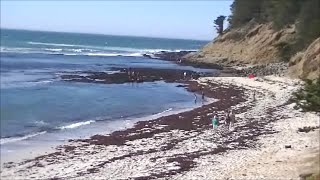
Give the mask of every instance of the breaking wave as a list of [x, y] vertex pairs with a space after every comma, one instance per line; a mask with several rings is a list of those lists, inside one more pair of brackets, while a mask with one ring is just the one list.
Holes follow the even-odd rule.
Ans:
[[64, 126], [59, 127], [58, 129], [62, 129], [60, 130], [67, 129], [71, 129], [79, 127], [79, 126], [88, 125], [97, 121], [92, 120], [88, 120], [90, 121], [79, 122], [71, 124]]
[[192, 51], [196, 51], [196, 49], [144, 49], [125, 47], [101, 46], [94, 46], [74, 44], [62, 44], [56, 43], [34, 42], [31, 41], [26, 43], [32, 46], [26, 47], [5, 47], [1, 46], [0, 53], [8, 53], [41, 54], [55, 55], [76, 56], [95, 56], [108, 57], [117, 56], [136, 57], [140, 57], [146, 54], [147, 55], [151, 56], [154, 54], [162, 52], [169, 52]]

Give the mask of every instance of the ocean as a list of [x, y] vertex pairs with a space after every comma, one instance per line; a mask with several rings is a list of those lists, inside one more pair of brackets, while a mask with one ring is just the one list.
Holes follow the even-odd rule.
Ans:
[[179, 66], [171, 62], [143, 57], [143, 54], [150, 54], [162, 51], [196, 50], [207, 43], [206, 41], [137, 37], [67, 33], [1, 29], [1, 108], [0, 112], [1, 116], [1, 157], [13, 155], [22, 150], [43, 145], [62, 143], [69, 139], [88, 137], [100, 133], [106, 133], [132, 126], [138, 120], [153, 118], [185, 109], [192, 108], [200, 104], [194, 104], [194, 95], [182, 88], [178, 88], [176, 83], [166, 83], [161, 81], [144, 83], [134, 86], [127, 84], [99, 84], [62, 81], [59, 77], [66, 73], [86, 71], [95, 71], [113, 73], [112, 68], [144, 67], [174, 69], [182, 69], [198, 71], [204, 70], [186, 66]]

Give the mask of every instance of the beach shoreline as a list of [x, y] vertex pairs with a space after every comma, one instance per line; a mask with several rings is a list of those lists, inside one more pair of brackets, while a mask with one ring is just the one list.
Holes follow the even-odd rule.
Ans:
[[[270, 76], [252, 79], [241, 77], [203, 77], [198, 80], [187, 81], [185, 88], [189, 91], [199, 93], [203, 91], [207, 97], [219, 100], [189, 111], [162, 117], [153, 120], [137, 122], [134, 127], [121, 131], [116, 131], [108, 135], [95, 135], [88, 139], [71, 140], [67, 145], [58, 147], [56, 152], [19, 163], [7, 163], [1, 171], [1, 178], [19, 177], [50, 178], [75, 178], [79, 179], [94, 178], [120, 179], [125, 178], [142, 179], [165, 178], [175, 179], [238, 178], [297, 178], [299, 174], [286, 171], [268, 173], [267, 167], [261, 166], [258, 171], [248, 168], [242, 169], [249, 163], [257, 165], [260, 161], [269, 161], [258, 156], [264, 153], [269, 154], [274, 151], [282, 153], [280, 159], [289, 154], [291, 158], [298, 153], [310, 151], [310, 149], [317, 149], [316, 144], [309, 141], [320, 141], [314, 136], [320, 133], [317, 128], [311, 132], [303, 134], [296, 133], [297, 129], [306, 126], [319, 126], [319, 120], [317, 115], [312, 113], [304, 113], [294, 109], [293, 104], [288, 102], [291, 93], [300, 87], [300, 82], [283, 77]], [[237, 120], [234, 131], [228, 131], [223, 125], [213, 132], [210, 120], [214, 111], [220, 116], [229, 108], [235, 109]], [[303, 123], [295, 123], [290, 119], [299, 117], [307, 121]], [[277, 142], [277, 147], [268, 143], [270, 138]], [[254, 90], [257, 94], [257, 101], [253, 101], [252, 96]], [[289, 135], [283, 134], [284, 131], [298, 138], [292, 140]], [[297, 143], [301, 135], [306, 141]], [[285, 148], [289, 143], [293, 148]], [[275, 157], [275, 162], [280, 160]], [[281, 168], [281, 163], [277, 162]], [[294, 116], [290, 116], [293, 112]], [[304, 116], [308, 116], [307, 120]], [[246, 154], [250, 154], [249, 158]]]
[[[124, 68], [110, 68], [109, 71], [87, 71], [59, 72], [56, 76], [57, 82], [72, 84], [76, 83], [85, 86], [105, 86], [101, 84], [106, 84], [106, 87], [111, 87], [118, 84], [123, 87], [126, 86], [135, 91], [143, 91], [145, 86], [151, 86], [159, 84], [166, 84], [173, 89], [179, 89], [178, 93], [182, 92], [189, 95], [186, 104], [182, 104], [180, 100], [169, 105], [173, 112], [174, 111], [191, 107], [198, 106], [193, 104], [193, 94], [186, 91], [181, 88], [176, 88], [176, 86], [183, 86], [181, 83], [190, 80], [192, 74], [196, 74], [197, 72], [189, 70], [171, 68], [147, 68], [139, 67], [128, 68], [122, 67]], [[16, 159], [21, 159], [13, 154], [18, 153], [20, 157], [25, 157], [20, 155], [25, 154], [27, 158], [32, 157], [42, 152], [50, 152], [53, 147], [45, 140], [45, 147], [36, 144], [42, 144], [41, 141], [47, 137], [47, 141], [51, 141], [48, 134], [53, 134], [51, 137], [59, 139], [60, 140], [52, 140], [52, 145], [60, 144], [65, 139], [71, 139], [66, 136], [66, 138], [54, 134], [63, 134], [64, 133], [68, 135], [68, 132], [61, 132], [67, 130], [85, 126], [96, 123], [103, 124], [104, 121], [109, 122], [109, 119], [104, 119], [103, 115], [98, 117], [80, 119], [80, 121], [48, 128], [44, 127], [38, 131], [24, 135], [14, 136], [7, 136], [1, 139], [0, 145], [4, 145], [2, 153], [1, 154], [2, 160], [1, 164], [9, 159], [16, 161]], [[127, 121], [128, 117], [131, 121], [135, 121], [131, 119], [143, 119], [142, 116], [150, 116], [154, 113], [162, 113], [163, 110], [167, 111], [168, 109], [159, 108], [161, 110], [134, 116], [119, 116], [113, 119], [117, 121]], [[118, 123], [119, 128], [110, 127], [112, 132], [116, 129], [121, 129], [128, 126], [127, 125]], [[42, 125], [44, 126], [50, 123], [39, 120], [39, 124], [34, 125]], [[136, 75], [129, 76], [127, 72], [129, 68], [133, 75], [134, 71]], [[86, 136], [80, 133], [79, 139]], [[183, 74], [185, 71], [187, 75], [184, 78]], [[26, 153], [23, 151], [27, 148], [29, 148]], [[137, 82], [137, 77], [142, 79]], [[100, 133], [99, 128], [98, 128], [96, 133]], [[104, 130], [109, 132], [109, 127]], [[40, 136], [47, 136], [44, 138], [38, 137]], [[8, 157], [13, 155], [14, 158]], [[40, 151], [37, 149], [44, 149]], [[110, 124], [104, 124], [108, 126]], [[101, 99], [105, 97], [102, 96]], [[160, 94], [167, 95], [162, 93]]]

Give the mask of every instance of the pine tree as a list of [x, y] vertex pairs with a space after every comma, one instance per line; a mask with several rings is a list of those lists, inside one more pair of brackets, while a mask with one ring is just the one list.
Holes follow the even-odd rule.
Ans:
[[215, 21], [214, 19], [214, 22], [215, 26], [214, 26], [216, 29], [218, 34], [220, 35], [222, 34], [224, 29], [223, 30], [224, 26], [223, 28], [224, 21], [226, 17], [226, 16], [221, 15], [217, 17]]

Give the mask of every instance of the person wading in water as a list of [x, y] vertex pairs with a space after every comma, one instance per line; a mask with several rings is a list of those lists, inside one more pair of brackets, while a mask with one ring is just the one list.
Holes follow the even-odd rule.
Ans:
[[195, 96], [194, 101], [196, 105], [197, 100], [197, 96], [194, 92], [194, 98]]

